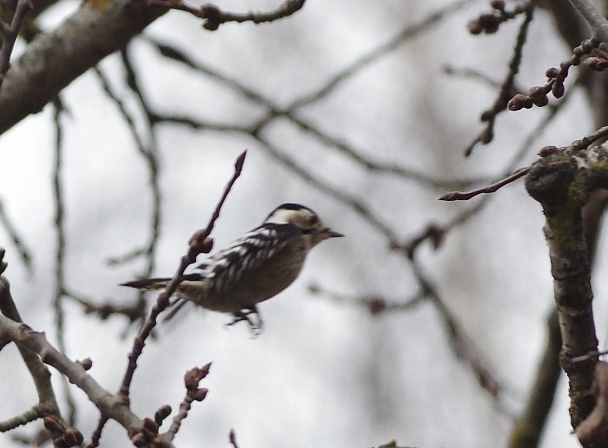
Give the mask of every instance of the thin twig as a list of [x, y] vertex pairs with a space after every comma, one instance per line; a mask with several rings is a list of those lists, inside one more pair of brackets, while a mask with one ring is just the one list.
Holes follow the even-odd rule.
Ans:
[[[139, 249], [130, 253], [128, 260], [136, 254], [145, 256], [146, 262], [144, 270], [141, 274], [142, 277], [149, 277], [154, 270], [156, 261], [156, 254], [161, 228], [161, 219], [162, 197], [160, 186], [160, 168], [157, 155], [158, 151], [154, 125], [150, 120], [149, 107], [138, 84], [136, 75], [126, 49], [122, 49], [122, 59], [127, 75], [127, 84], [137, 97], [147, 125], [147, 145], [139, 134], [136, 124], [136, 120], [128, 110], [123, 100], [115, 93], [103, 71], [99, 67], [95, 67], [94, 71], [97, 75], [104, 91], [114, 104], [125, 121], [138, 150], [145, 162], [148, 169], [150, 191], [152, 195], [151, 229], [149, 239], [144, 249]], [[128, 314], [124, 312], [125, 308], [117, 308], [117, 313], [127, 315], [130, 319], [135, 316], [131, 312], [145, 309], [147, 303], [142, 292], [140, 291], [136, 304], [127, 308]], [[111, 311], [112, 307], [101, 305], [102, 312], [100, 316], [104, 316]], [[87, 307], [89, 311], [95, 307]]]
[[291, 111], [319, 101], [327, 96], [334, 91], [345, 81], [350, 79], [362, 70], [397, 48], [403, 43], [423, 32], [428, 32], [435, 26], [439, 24], [445, 19], [476, 0], [458, 0], [447, 6], [442, 7], [419, 22], [405, 27], [395, 36], [362, 56], [350, 65], [341, 70], [323, 84], [323, 87], [294, 101], [287, 109]]
[[195, 367], [187, 372], [184, 378], [185, 386], [187, 391], [185, 396], [180, 405], [178, 414], [174, 418], [170, 427], [166, 434], [169, 440], [173, 440], [180, 428], [183, 421], [187, 416], [191, 408], [193, 402], [197, 401], [199, 402], [204, 400], [208, 393], [208, 389], [199, 387], [199, 382], [208, 375], [212, 363], [209, 363], [200, 368]]
[[352, 296], [326, 290], [315, 284], [311, 284], [308, 288], [309, 292], [314, 295], [321, 295], [337, 303], [354, 304], [367, 309], [371, 315], [377, 315], [389, 312], [402, 311], [409, 311], [416, 307], [428, 298], [426, 291], [421, 290], [412, 296], [403, 300], [392, 300], [386, 299], [378, 295]]
[[108, 421], [108, 418], [104, 416], [100, 416], [96, 427], [92, 434], [91, 438], [91, 442], [87, 446], [87, 448], [95, 448], [99, 446], [100, 441], [104, 427]]
[[[64, 109], [61, 101], [58, 97], [54, 102], [54, 120], [56, 136], [55, 143], [55, 158], [53, 168], [53, 191], [55, 207], [55, 224], [57, 243], [55, 254], [55, 279], [56, 283], [53, 298], [53, 305], [58, 348], [63, 354], [67, 353], [65, 334], [65, 313], [63, 300], [65, 296], [65, 278], [64, 274], [66, 249], [66, 240], [64, 222], [64, 198], [62, 178], [63, 140], [63, 128], [61, 124], [61, 115]], [[68, 422], [72, 427], [75, 423], [77, 416], [77, 407], [70, 387], [66, 378], [62, 376], [62, 384], [69, 411]]]
[[233, 22], [239, 23], [246, 22], [251, 22], [258, 24], [272, 22], [292, 15], [299, 11], [304, 5], [306, 0], [287, 0], [279, 7], [275, 10], [270, 12], [263, 12], [233, 13], [222, 11], [215, 5], [208, 3], [204, 4], [200, 7], [194, 7], [187, 4], [181, 0], [147, 0], [148, 6], [156, 6], [185, 11], [197, 17], [204, 19], [203, 27], [208, 30], [213, 31], [217, 30], [222, 23]]
[[206, 228], [196, 232], [190, 240], [188, 252], [182, 258], [175, 274], [164, 290], [158, 297], [149, 314], [134, 340], [132, 348], [128, 356], [128, 364], [118, 393], [128, 404], [131, 384], [137, 366], [137, 362], [143, 351], [147, 339], [155, 327], [159, 314], [166, 309], [170, 302], [169, 298], [176, 290], [182, 279], [183, 273], [188, 266], [196, 261], [196, 257], [201, 253], [208, 253], [211, 249], [212, 244], [208, 238], [212, 231], [216, 221], [219, 217], [221, 209], [234, 184], [240, 175], [246, 155], [246, 150], [236, 160], [234, 173], [227, 185]]
[[466, 363], [476, 375], [479, 385], [494, 397], [500, 409], [505, 413], [510, 414], [501, 398], [504, 394], [504, 388], [501, 383], [485, 365], [482, 361], [477, 348], [472, 340], [468, 338], [455, 317], [446, 305], [445, 300], [439, 293], [437, 289], [431, 282], [419, 263], [416, 258], [411, 258], [410, 261], [414, 274], [425, 293], [432, 302], [440, 315], [448, 333], [449, 341], [456, 355]]
[[29, 249], [27, 248], [17, 230], [9, 218], [4, 208], [3, 200], [0, 200], [0, 222], [11, 240], [21, 259], [26, 269], [30, 275], [33, 273], [32, 257]]
[[491, 108], [483, 112], [480, 119], [486, 123], [485, 127], [481, 132], [465, 150], [465, 156], [469, 156], [478, 143], [487, 144], [493, 140], [494, 134], [494, 128], [497, 115], [507, 110], [508, 101], [513, 97], [515, 90], [515, 78], [519, 71], [519, 67], [521, 63], [523, 48], [526, 42], [529, 26], [533, 18], [534, 5], [531, 2], [521, 8], [525, 14], [525, 18], [520, 27], [516, 40], [511, 59], [509, 63], [509, 70], [501, 86], [499, 93], [494, 102]]
[[236, 434], [234, 430], [235, 429], [231, 429], [229, 435], [229, 441], [231, 444], [233, 448], [239, 448], [239, 447], [236, 440]]
[[492, 193], [522, 177], [528, 173], [530, 167], [525, 167], [517, 170], [513, 173], [505, 178], [488, 186], [466, 192], [453, 191], [445, 194], [438, 199], [440, 200], [446, 201], [467, 200], [484, 193]]

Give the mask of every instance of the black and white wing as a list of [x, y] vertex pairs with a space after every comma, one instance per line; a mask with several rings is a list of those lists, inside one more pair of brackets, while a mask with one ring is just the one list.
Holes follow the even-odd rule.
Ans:
[[203, 278], [208, 279], [212, 289], [219, 291], [240, 280], [246, 272], [250, 272], [258, 268], [282, 250], [290, 243], [301, 236], [302, 232], [298, 227], [288, 224], [272, 224], [266, 223], [244, 235], [198, 265], [191, 275], [194, 276], [199, 275]]

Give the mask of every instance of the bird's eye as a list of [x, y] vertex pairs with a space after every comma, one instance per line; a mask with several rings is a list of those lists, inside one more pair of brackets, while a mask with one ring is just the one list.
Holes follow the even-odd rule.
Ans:
[[308, 218], [308, 222], [310, 225], [314, 225], [318, 223], [319, 222], [319, 218], [315, 215], [313, 215]]

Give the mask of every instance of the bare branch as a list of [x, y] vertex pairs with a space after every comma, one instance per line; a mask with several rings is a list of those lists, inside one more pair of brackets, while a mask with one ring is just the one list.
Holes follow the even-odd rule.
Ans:
[[235, 429], [231, 429], [229, 435], [229, 441], [231, 444], [233, 448], [239, 448], [236, 439], [236, 434], [234, 430]]
[[0, 199], [0, 222], [11, 240], [29, 274], [32, 274], [33, 270], [32, 261], [32, 257], [30, 251], [23, 242], [23, 238], [20, 235], [5, 211], [3, 202]]
[[594, 38], [584, 40], [581, 44], [573, 49], [573, 54], [569, 60], [561, 63], [559, 68], [553, 67], [546, 70], [547, 83], [542, 86], [537, 86], [530, 88], [527, 94], [518, 94], [509, 100], [508, 105], [508, 109], [512, 111], [517, 111], [523, 109], [529, 109], [534, 106], [543, 107], [549, 103], [548, 94], [550, 93], [557, 99], [561, 98], [565, 92], [565, 81], [569, 73], [571, 66], [579, 66], [585, 56], [590, 54], [598, 47], [601, 42]]
[[123, 47], [131, 38], [139, 33], [148, 25], [168, 10], [164, 8], [151, 8], [139, 1], [125, 0], [118, 0], [111, 2], [107, 2], [108, 8], [95, 8], [93, 2], [86, 2], [67, 20], [56, 30], [48, 34], [40, 36], [29, 45], [23, 55], [13, 63], [4, 80], [3, 86], [0, 90], [0, 134], [30, 114], [39, 112], [48, 102], [53, 100], [62, 89], [106, 56]]
[[497, 115], [507, 110], [507, 105], [514, 94], [515, 90], [515, 78], [518, 73], [522, 58], [523, 48], [526, 42], [529, 26], [533, 18], [534, 5], [530, 2], [525, 5], [517, 7], [518, 13], [525, 13], [525, 18], [519, 29], [509, 66], [509, 70], [500, 88], [500, 91], [491, 108], [483, 112], [481, 116], [481, 121], [486, 122], [486, 126], [482, 131], [465, 150], [465, 156], [469, 156], [474, 148], [478, 143], [487, 144], [493, 140], [494, 134], [494, 127]]
[[7, 26], [4, 22], [0, 22], [2, 34], [2, 44], [0, 47], [0, 90], [10, 66], [10, 58], [18, 35], [26, 15], [33, 7], [31, 0], [18, 0], [17, 5], [12, 20], [11, 25]]
[[[0, 431], [8, 430], [17, 425], [21, 425], [33, 420], [34, 416], [51, 415], [61, 418], [60, 411], [50, 379], [49, 371], [36, 354], [18, 345], [19, 352], [32, 378], [37, 391], [39, 402], [29, 411], [22, 415], [8, 421], [0, 423]], [[10, 287], [8, 282], [5, 277], [0, 277], [0, 310], [2, 314], [12, 321], [17, 322], [21, 322], [21, 318], [10, 292]], [[12, 337], [6, 339], [0, 338], [3, 342], [0, 346], [1, 348], [7, 341], [13, 341]], [[4, 254], [3, 249], [0, 254], [0, 263]]]
[[353, 305], [352, 304], [360, 306], [368, 310], [371, 315], [378, 315], [387, 312], [408, 311], [414, 308], [424, 301], [427, 297], [426, 292], [422, 290], [411, 297], [400, 301], [392, 299], [386, 299], [378, 295], [351, 296], [329, 291], [322, 288], [316, 284], [310, 284], [308, 288], [309, 292], [314, 295], [321, 295], [337, 303]]
[[341, 70], [323, 84], [323, 87], [293, 102], [288, 110], [294, 110], [313, 103], [325, 98], [331, 93], [335, 91], [343, 82], [351, 78], [365, 68], [397, 48], [403, 43], [423, 32], [427, 32], [447, 18], [459, 10], [476, 0], [458, 0], [445, 7], [442, 7], [419, 22], [405, 27], [396, 35], [388, 41], [365, 54], [350, 65]]
[[250, 12], [242, 14], [221, 11], [218, 7], [210, 3], [205, 4], [198, 8], [191, 6], [180, 0], [147, 0], [147, 4], [151, 6], [156, 6], [185, 11], [197, 17], [204, 19], [203, 27], [208, 30], [213, 31], [217, 30], [221, 24], [229, 22], [252, 22], [256, 24], [272, 22], [292, 15], [299, 11], [304, 5], [306, 0], [286, 0], [280, 7], [273, 11], [265, 13], [261, 12]]
[[182, 279], [183, 273], [188, 266], [196, 261], [196, 257], [201, 253], [209, 253], [212, 247], [212, 241], [209, 237], [220, 214], [221, 209], [234, 184], [240, 175], [242, 170], [246, 155], [246, 150], [236, 160], [234, 173], [227, 185], [206, 228], [197, 231], [190, 239], [188, 253], [183, 256], [176, 272], [164, 291], [158, 296], [157, 300], [133, 342], [133, 346], [128, 356], [128, 365], [119, 390], [119, 394], [127, 403], [129, 400], [130, 388], [137, 365], [138, 360], [142, 353], [147, 339], [156, 325], [159, 314], [167, 308], [170, 303], [169, 298], [176, 290]]
[[608, 21], [596, 8], [589, 0], [569, 0], [572, 5], [581, 15], [592, 29], [594, 34], [594, 37], [608, 44]]
[[208, 375], [212, 363], [209, 363], [200, 368], [193, 368], [187, 372], [184, 378], [185, 386], [187, 391], [183, 401], [180, 405], [179, 411], [173, 420], [173, 422], [166, 434], [169, 440], [173, 440], [178, 431], [183, 421], [187, 416], [193, 402], [196, 401], [203, 401], [206, 397], [209, 391], [205, 388], [199, 388], [199, 382]]
[[141, 427], [141, 421], [128, 407], [125, 402], [102, 388], [86, 371], [80, 363], [72, 361], [52, 346], [47, 340], [44, 333], [35, 331], [26, 325], [14, 321], [0, 314], [0, 335], [8, 335], [19, 347], [37, 354], [44, 363], [52, 366], [68, 378], [71, 382], [81, 389], [103, 414], [115, 420], [130, 431]]
[[439, 200], [447, 201], [468, 200], [478, 195], [485, 193], [492, 193], [522, 177], [528, 173], [529, 167], [525, 167], [517, 170], [512, 174], [501, 180], [488, 186], [467, 192], [462, 192], [456, 191], [447, 193], [439, 198]]
[[608, 173], [606, 169], [608, 158], [608, 149], [600, 145], [584, 151], [554, 153], [535, 162], [526, 178], [526, 186], [528, 193], [542, 205], [546, 219], [545, 232], [549, 247], [554, 283], [554, 296], [557, 307], [563, 344], [560, 358], [562, 367], [568, 376], [571, 400], [570, 413], [572, 427], [576, 428], [591, 412], [595, 402], [591, 389], [596, 359], [574, 363], [569, 360], [595, 352], [598, 344], [595, 328], [592, 305], [593, 295], [590, 280], [590, 257], [585, 238], [581, 210], [595, 189], [608, 187]]

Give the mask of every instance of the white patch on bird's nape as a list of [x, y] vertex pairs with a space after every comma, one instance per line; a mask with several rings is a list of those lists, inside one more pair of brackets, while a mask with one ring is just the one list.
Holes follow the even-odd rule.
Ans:
[[268, 217], [265, 221], [265, 223], [280, 224], [293, 224], [296, 222], [301, 220], [305, 216], [315, 215], [313, 211], [306, 207], [298, 204], [288, 203], [290, 204], [284, 204], [276, 208]]

